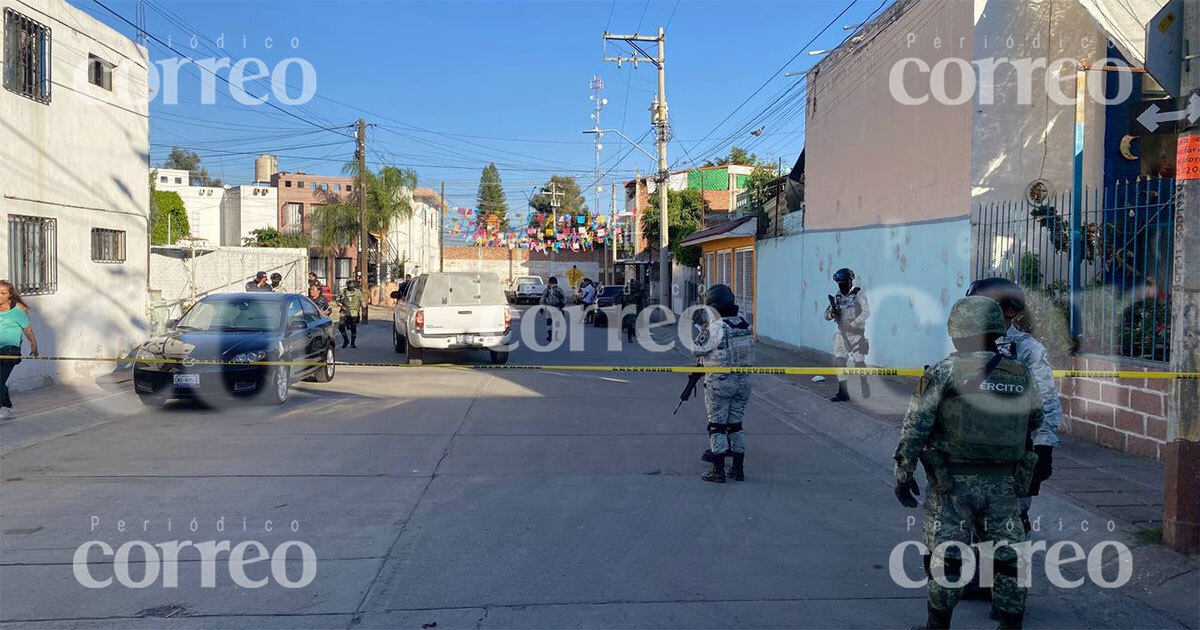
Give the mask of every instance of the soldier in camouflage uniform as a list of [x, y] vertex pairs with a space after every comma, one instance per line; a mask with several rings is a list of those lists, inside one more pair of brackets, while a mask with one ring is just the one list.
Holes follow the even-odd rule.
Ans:
[[1052, 475], [1052, 450], [1062, 442], [1059, 434], [1062, 417], [1062, 408], [1045, 346], [1031, 334], [1017, 328], [1013, 322], [1026, 307], [1025, 293], [1018, 284], [1003, 278], [988, 278], [973, 282], [967, 292], [967, 296], [980, 295], [993, 299], [1000, 305], [1005, 317], [1006, 333], [998, 342], [1002, 349], [1025, 366], [1037, 383], [1040, 394], [1043, 417], [1042, 424], [1032, 435], [1033, 448], [1038, 457], [1031, 496], [1021, 498], [1021, 516], [1027, 533], [1030, 529], [1028, 513], [1032, 503], [1032, 497], [1037, 495], [1041, 483]]
[[[1037, 457], [1030, 450], [1030, 433], [1040, 427], [1042, 412], [1036, 383], [1022, 364], [997, 352], [995, 343], [1006, 332], [1001, 308], [991, 299], [978, 296], [960, 299], [951, 310], [947, 329], [958, 351], [926, 370], [908, 408], [895, 457], [895, 493], [906, 507], [916, 507], [919, 491], [913, 473], [919, 460], [925, 468], [929, 482], [924, 515], [924, 543], [931, 551], [930, 568], [944, 571], [945, 581], [958, 582], [961, 578], [962, 559], [958, 547], [949, 547], [942, 553], [934, 551], [947, 540], [970, 544], [973, 528], [995, 546], [993, 600], [1002, 628], [1021, 628], [1027, 590], [1018, 584], [1017, 544], [1026, 539], [1019, 522], [1019, 495], [1027, 495]], [[950, 588], [933, 579], [929, 580], [927, 628], [949, 628], [953, 609], [962, 595], [962, 587]]]
[[[733, 459], [727, 476], [737, 481], [744, 480], [745, 439], [742, 421], [751, 391], [749, 374], [727, 374], [709, 373], [704, 376], [705, 396], [709, 438], [708, 460], [712, 462], [712, 469], [701, 476], [703, 480], [718, 483], [726, 482], [725, 458], [728, 453]], [[695, 354], [701, 366], [712, 367], [748, 367], [754, 364], [753, 336], [750, 324], [739, 315], [732, 291], [725, 284], [717, 284], [705, 291], [705, 304], [720, 315], [720, 319], [706, 322], [696, 339]]]
[[[859, 287], [852, 287], [855, 276], [854, 272], [846, 267], [834, 272], [833, 278], [840, 290], [834, 295], [829, 296], [830, 304], [825, 313], [825, 319], [837, 322], [838, 330], [834, 333], [833, 340], [836, 367], [847, 367], [851, 359], [856, 367], [866, 367], [865, 358], [868, 343], [865, 334], [866, 321], [870, 316], [869, 302]], [[839, 374], [837, 378], [839, 390], [831, 400], [837, 402], [850, 400], [846, 384], [848, 377], [844, 374]], [[867, 378], [864, 374], [860, 379], [861, 390], [864, 398], [870, 398], [870, 390]]]

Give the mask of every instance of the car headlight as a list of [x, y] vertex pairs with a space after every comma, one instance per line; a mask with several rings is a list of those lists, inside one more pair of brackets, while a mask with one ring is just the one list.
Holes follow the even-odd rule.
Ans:
[[245, 352], [235, 355], [231, 360], [232, 363], [251, 363], [265, 360], [267, 354], [267, 350], [259, 350], [255, 351]]

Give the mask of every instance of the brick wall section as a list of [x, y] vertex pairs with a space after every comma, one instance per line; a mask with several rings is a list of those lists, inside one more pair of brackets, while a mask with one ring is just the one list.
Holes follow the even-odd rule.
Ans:
[[544, 280], [552, 273], [559, 276], [562, 283], [566, 284], [565, 273], [572, 265], [577, 266], [584, 275], [595, 280], [600, 280], [602, 252], [598, 250], [577, 252], [569, 251], [557, 253], [552, 269], [549, 255], [519, 249], [513, 250], [488, 247], [460, 246], [445, 248], [444, 267], [446, 271], [483, 271], [494, 272], [504, 281], [510, 281], [517, 276], [530, 275], [540, 276]]
[[[1096, 379], [1077, 377], [1059, 381], [1064, 416], [1062, 426], [1063, 433], [1084, 438], [1110, 448], [1141, 456], [1162, 460], [1167, 436], [1166, 409], [1169, 381], [1161, 379]], [[1136, 364], [1122, 363], [1112, 358], [1079, 356], [1073, 358], [1072, 370], [1091, 370], [1152, 371], [1155, 369]]]

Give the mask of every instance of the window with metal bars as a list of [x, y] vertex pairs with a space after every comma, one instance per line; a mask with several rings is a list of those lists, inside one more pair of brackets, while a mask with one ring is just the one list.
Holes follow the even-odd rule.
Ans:
[[93, 228], [91, 232], [91, 258], [93, 262], [108, 263], [123, 263], [126, 259], [126, 231], [98, 228]]
[[303, 217], [303, 205], [300, 203], [285, 203], [285, 232], [294, 234], [302, 231]]
[[49, 104], [51, 97], [51, 73], [50, 69], [51, 33], [49, 28], [7, 7], [4, 12], [4, 87], [13, 92], [42, 103]]
[[57, 291], [56, 219], [50, 218], [9, 214], [8, 222], [9, 234], [9, 266], [10, 280], [22, 295], [50, 294]]

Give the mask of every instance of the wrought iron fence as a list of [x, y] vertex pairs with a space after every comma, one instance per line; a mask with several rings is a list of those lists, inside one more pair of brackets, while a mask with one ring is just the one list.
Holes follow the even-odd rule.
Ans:
[[[1086, 190], [1080, 196], [1078, 246], [1074, 247], [1072, 194], [1044, 195], [1034, 191], [1035, 201], [995, 202], [979, 206], [977, 215], [975, 277], [1003, 276], [1024, 285], [1030, 300], [1025, 323], [1051, 348], [1164, 362], [1169, 360], [1170, 318], [1170, 292], [1175, 212], [1175, 180], [1155, 178], [1124, 182], [1102, 189]], [[1077, 258], [1079, 273], [1073, 277], [1072, 270]]]

